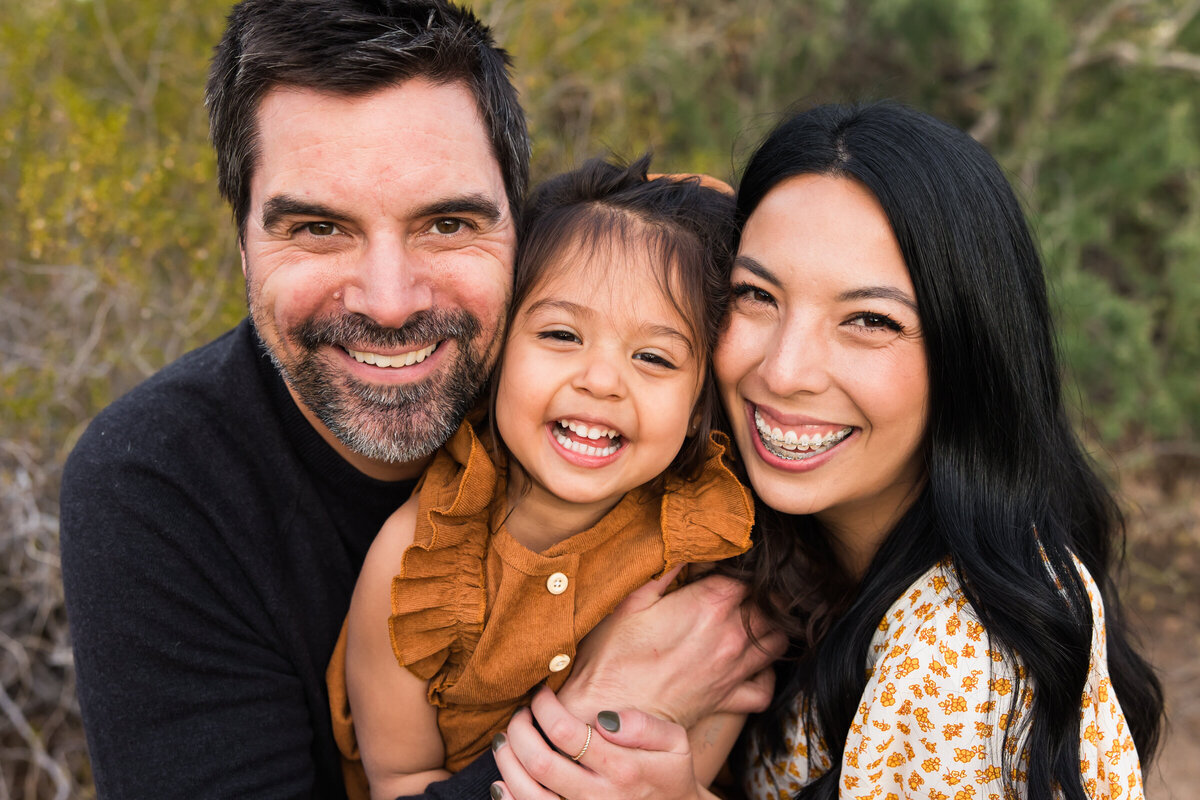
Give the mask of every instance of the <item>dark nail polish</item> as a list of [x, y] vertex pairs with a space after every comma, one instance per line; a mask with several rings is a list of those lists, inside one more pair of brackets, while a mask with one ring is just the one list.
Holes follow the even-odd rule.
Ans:
[[608, 732], [618, 732], [620, 728], [620, 719], [617, 712], [609, 711], [602, 711], [597, 714], [597, 724]]
[[493, 800], [503, 800], [504, 796], [504, 790], [496, 783], [490, 784], [490, 795]]
[[492, 740], [491, 747], [493, 752], [497, 752], [502, 748], [507, 745], [507, 739], [505, 734], [501, 732], [495, 734]]

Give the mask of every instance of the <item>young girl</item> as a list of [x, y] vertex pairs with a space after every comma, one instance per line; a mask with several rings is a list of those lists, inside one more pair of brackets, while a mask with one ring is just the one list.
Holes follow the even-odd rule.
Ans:
[[[354, 758], [360, 753], [372, 798], [412, 794], [474, 760], [542, 682], [557, 690], [567, 679], [579, 640], [635, 588], [679, 564], [716, 561], [748, 548], [753, 502], [722, 461], [727, 441], [710, 433], [716, 402], [707, 366], [723, 311], [733, 236], [732, 198], [696, 179], [646, 178], [647, 157], [624, 169], [597, 161], [543, 184], [524, 211], [507, 335], [493, 395], [493, 423], [503, 448], [490, 447], [491, 435], [464, 423], [432, 463], [413, 497], [388, 520], [366, 558], [330, 674], [332, 708], [351, 795], [365, 796]], [[718, 765], [697, 766], [711, 778]]]

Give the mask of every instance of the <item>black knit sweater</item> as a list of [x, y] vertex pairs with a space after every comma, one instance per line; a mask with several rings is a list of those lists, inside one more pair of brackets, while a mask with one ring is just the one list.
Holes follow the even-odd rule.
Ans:
[[[166, 368], [98, 415], [74, 449], [64, 473], [61, 506], [62, 566], [82, 708], [95, 779], [101, 797], [344, 797], [338, 755], [331, 731], [324, 673], [366, 551], [383, 522], [411, 493], [412, 481], [389, 483], [368, 478], [343, 460], [302, 417], [247, 321]], [[486, 798], [488, 784], [499, 776], [489, 755], [429, 793], [428, 797]]]

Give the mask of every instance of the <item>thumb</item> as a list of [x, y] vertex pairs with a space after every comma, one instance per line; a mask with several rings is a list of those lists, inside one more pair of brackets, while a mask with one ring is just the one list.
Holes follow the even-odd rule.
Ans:
[[614, 611], [616, 615], [635, 613], [650, 607], [663, 597], [671, 583], [683, 568], [684, 565], [680, 564], [664, 573], [661, 577], [650, 581], [631, 592], [617, 607]]
[[690, 752], [686, 729], [679, 725], [635, 709], [620, 711], [602, 711], [597, 714], [595, 730], [608, 741], [623, 747], [650, 751], [669, 752], [684, 754]]

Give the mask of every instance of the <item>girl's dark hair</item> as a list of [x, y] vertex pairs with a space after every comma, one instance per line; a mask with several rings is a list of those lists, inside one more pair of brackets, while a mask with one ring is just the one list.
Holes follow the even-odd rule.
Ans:
[[[739, 229], [770, 190], [789, 177], [810, 174], [844, 177], [865, 186], [883, 207], [909, 271], [918, 301], [929, 370], [929, 416], [923, 452], [929, 480], [917, 499], [889, 534], [858, 583], [840, 568], [816, 519], [781, 515], [761, 508], [759, 541], [735, 569], [750, 583], [757, 603], [788, 629], [795, 658], [782, 666], [773, 706], [751, 732], [769, 752], [782, 748], [782, 726], [797, 695], [804, 695], [809, 727], [824, 738], [833, 768], [799, 793], [800, 798], [836, 798], [843, 750], [866, 680], [867, 649], [881, 617], [915, 580], [943, 558], [949, 560], [992, 645], [1027, 668], [1013, 702], [1032, 687], [1032, 706], [1021, 730], [1006, 730], [1005, 737], [1025, 736], [1028, 797], [1084, 798], [1078, 761], [1080, 705], [1089, 665], [1092, 618], [1086, 589], [1071, 559], [1076, 555], [1100, 586], [1106, 614], [1109, 672], [1145, 767], [1157, 747], [1163, 704], [1160, 682], [1130, 644], [1110, 571], [1123, 555], [1123, 519], [1076, 437], [1061, 396], [1053, 327], [1040, 258], [1016, 196], [993, 158], [968, 135], [927, 115], [891, 102], [855, 106], [825, 105], [793, 116], [769, 134], [746, 167], [736, 199]], [[1019, 757], [1002, 749], [1012, 769]]]
[[[649, 153], [626, 167], [595, 158], [574, 171], [563, 173], [541, 184], [532, 194], [521, 215], [515, 264], [514, 287], [508, 310], [509, 327], [525, 300], [546, 278], [570, 267], [566, 259], [578, 252], [611, 254], [631, 249], [644, 251], [659, 270], [650, 276], [687, 325], [696, 358], [702, 366], [703, 381], [696, 409], [699, 424], [667, 470], [676, 477], [696, 477], [704, 463], [709, 433], [714, 427], [719, 404], [708, 364], [727, 308], [729, 279], [736, 235], [732, 194], [706, 185], [699, 176], [648, 176]], [[495, 384], [493, 380], [492, 402], [494, 411]], [[503, 368], [503, 354], [496, 372]], [[620, 246], [609, 250], [614, 241]]]

